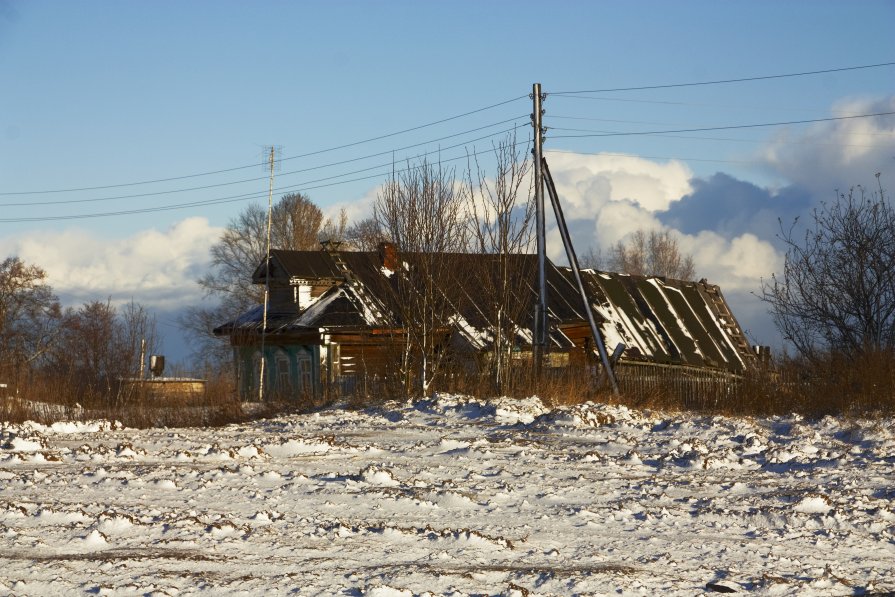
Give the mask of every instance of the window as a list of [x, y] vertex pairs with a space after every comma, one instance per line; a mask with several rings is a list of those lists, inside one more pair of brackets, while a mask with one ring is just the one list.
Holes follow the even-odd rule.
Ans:
[[309, 394], [313, 393], [311, 360], [307, 358], [303, 358], [299, 360], [300, 388], [302, 392]]
[[291, 388], [290, 364], [288, 355], [279, 351], [276, 356], [276, 362], [277, 390], [282, 393], [285, 394], [290, 392]]

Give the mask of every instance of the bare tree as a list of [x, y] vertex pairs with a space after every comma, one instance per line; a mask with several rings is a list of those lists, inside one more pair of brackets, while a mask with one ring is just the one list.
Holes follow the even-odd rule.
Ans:
[[129, 376], [137, 376], [145, 364], [141, 359], [159, 351], [157, 321], [153, 314], [141, 304], [132, 300], [117, 310], [117, 315], [121, 349], [122, 366]]
[[386, 238], [382, 230], [376, 217], [370, 217], [356, 222], [347, 228], [345, 235], [345, 239], [352, 248], [359, 251], [375, 251], [378, 247]]
[[131, 302], [119, 312], [110, 302], [91, 301], [76, 309], [69, 308], [63, 316], [58, 337], [44, 359], [45, 372], [67, 382], [82, 399], [102, 401], [107, 404], [116, 404], [120, 398], [121, 381], [136, 377], [140, 371], [141, 341], [147, 340], [147, 351], [155, 352], [157, 335], [155, 318], [141, 305]]
[[396, 246], [399, 263], [406, 264], [390, 278], [386, 287], [392, 294], [404, 331], [404, 349], [401, 356], [401, 383], [408, 395], [416, 390], [426, 392], [437, 375], [446, 353], [445, 344], [451, 325], [451, 318], [459, 307], [448, 294], [456, 285], [457, 261], [450, 255], [465, 249], [467, 229], [464, 220], [464, 200], [462, 189], [455, 183], [453, 172], [423, 160], [415, 165], [407, 164], [406, 171], [393, 173], [378, 195], [375, 204], [375, 216], [380, 229]]
[[632, 234], [627, 243], [620, 241], [610, 249], [609, 268], [615, 271], [635, 275], [656, 276], [689, 281], [695, 277], [695, 268], [692, 256], [682, 253], [676, 239], [666, 230], [661, 232], [656, 230], [647, 231], [640, 229]]
[[25, 367], [45, 353], [57, 333], [61, 312], [60, 305], [50, 286], [45, 283], [46, 271], [35, 265], [27, 265], [17, 257], [9, 257], [0, 263], [0, 376], [12, 376], [16, 382]]
[[[273, 207], [272, 214], [271, 247], [279, 249], [292, 250], [315, 250], [319, 248], [319, 237], [324, 221], [323, 212], [309, 198], [299, 193], [291, 193], [283, 196]], [[262, 209], [263, 221], [266, 227], [266, 210]], [[260, 262], [260, 257], [253, 266], [250, 271], [254, 269]], [[261, 240], [264, 247], [265, 234], [261, 234]]]
[[341, 208], [337, 221], [331, 218], [327, 218], [322, 225], [318, 234], [319, 241], [328, 241], [343, 242], [346, 238], [348, 227], [348, 217], [346, 209]]
[[[198, 282], [205, 292], [216, 304], [189, 308], [179, 320], [180, 326], [188, 332], [196, 355], [212, 365], [222, 365], [229, 360], [229, 347], [211, 333], [214, 327], [232, 319], [263, 300], [263, 290], [252, 283], [251, 274], [264, 259], [266, 251], [267, 209], [257, 204], [251, 204], [230, 223], [217, 243], [211, 247], [211, 269]], [[309, 198], [300, 194], [286, 194], [272, 208], [271, 248], [293, 250], [313, 250], [319, 248], [319, 238], [324, 219], [322, 212]], [[336, 230], [345, 225], [344, 219], [340, 224], [330, 226]]]
[[581, 268], [586, 269], [601, 270], [605, 268], [605, 259], [600, 248], [590, 247], [586, 252], [579, 256], [579, 264]]
[[532, 221], [535, 211], [530, 173], [531, 164], [524, 149], [518, 149], [515, 135], [511, 134], [494, 145], [495, 169], [493, 177], [488, 177], [474, 155], [467, 172], [467, 179], [472, 243], [475, 251], [492, 257], [479, 262], [486, 271], [479, 272], [480, 293], [475, 302], [489, 323], [493, 355], [488, 368], [492, 384], [496, 392], [504, 392], [507, 381], [511, 378], [512, 350], [518, 331], [518, 322], [523, 320], [530, 306], [527, 294], [520, 291], [525, 279], [534, 273], [534, 262], [518, 257], [532, 249], [533, 235]]
[[878, 192], [868, 194], [862, 186], [839, 195], [833, 204], [823, 204], [813, 212], [812, 221], [801, 237], [796, 234], [797, 220], [787, 231], [782, 228], [780, 237], [787, 247], [783, 273], [763, 283], [760, 296], [768, 305], [778, 328], [803, 356], [813, 360], [831, 352], [853, 359], [869, 353], [895, 350], [895, 214], [880, 185]]

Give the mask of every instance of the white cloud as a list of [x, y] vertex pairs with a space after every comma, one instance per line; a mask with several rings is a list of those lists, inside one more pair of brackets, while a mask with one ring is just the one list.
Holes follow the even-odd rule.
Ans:
[[[548, 158], [577, 252], [582, 255], [589, 247], [600, 248], [605, 256], [610, 247], [639, 229], [669, 231], [677, 237], [683, 251], [693, 256], [698, 277], [704, 277], [730, 291], [757, 291], [761, 279], [782, 268], [782, 257], [771, 244], [750, 233], [729, 237], [707, 230], [692, 234], [684, 234], [663, 224], [658, 217], [659, 213], [693, 190], [691, 184], [692, 173], [685, 165], [675, 162], [662, 164], [635, 157], [600, 156], [551, 153]], [[564, 251], [551, 214], [548, 220], [548, 254], [551, 259], [564, 262]]]
[[26, 262], [38, 265], [47, 272], [49, 283], [66, 303], [76, 304], [91, 300], [110, 299], [117, 304], [134, 300], [152, 308], [163, 309], [179, 308], [201, 300], [202, 293], [195, 281], [209, 265], [209, 247], [221, 237], [222, 229], [210, 225], [206, 218], [196, 217], [183, 220], [164, 231], [148, 229], [123, 239], [104, 239], [80, 229], [71, 229], [60, 232], [44, 232], [34, 231], [0, 241], [0, 253], [7, 255], [17, 255]]
[[[814, 124], [806, 129], [786, 129], [777, 134], [762, 151], [762, 158], [769, 168], [789, 181], [809, 189], [821, 200], [831, 199], [836, 188], [842, 191], [859, 184], [870, 187], [875, 186], [874, 176], [878, 172], [882, 173], [884, 186], [892, 180], [893, 155], [895, 155], [895, 115], [867, 118], [858, 118]], [[833, 116], [848, 116], [895, 111], [895, 95], [884, 99], [858, 99], [844, 100], [833, 107]]]
[[770, 274], [781, 270], [783, 258], [768, 241], [762, 240], [752, 234], [748, 233], [729, 239], [710, 231], [703, 231], [696, 235], [680, 235], [679, 240], [681, 249], [693, 256], [698, 276], [705, 277], [711, 282], [719, 285], [725, 290], [757, 291], [762, 278], [768, 278]]
[[651, 230], [652, 229], [661, 230], [663, 226], [652, 212], [630, 201], [617, 201], [609, 204], [602, 208], [596, 215], [594, 231], [596, 236], [594, 240], [598, 241], [601, 246], [605, 248], [615, 244], [639, 229]]
[[665, 210], [673, 202], [692, 191], [690, 184], [693, 173], [685, 163], [675, 160], [661, 163], [633, 156], [605, 155], [601, 154], [589, 155], [560, 152], [547, 152], [547, 159], [568, 218], [576, 218], [592, 216], [603, 206], [612, 201], [628, 200], [649, 211]]
[[361, 197], [355, 200], [351, 201], [331, 203], [321, 207], [325, 218], [328, 218], [337, 223], [342, 209], [344, 209], [348, 218], [349, 225], [373, 216], [373, 208], [377, 195], [382, 187], [380, 185], [369, 190]]

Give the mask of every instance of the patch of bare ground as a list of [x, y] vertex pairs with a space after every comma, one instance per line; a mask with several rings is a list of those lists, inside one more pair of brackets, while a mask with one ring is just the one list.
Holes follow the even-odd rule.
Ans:
[[196, 550], [184, 549], [144, 547], [146, 548], [121, 548], [87, 552], [39, 553], [24, 551], [0, 551], [0, 559], [19, 560], [27, 560], [37, 562], [72, 561], [110, 562], [128, 560], [141, 560], [145, 559], [162, 560], [195, 561], [215, 561], [224, 562], [229, 559], [224, 555], [213, 555]]

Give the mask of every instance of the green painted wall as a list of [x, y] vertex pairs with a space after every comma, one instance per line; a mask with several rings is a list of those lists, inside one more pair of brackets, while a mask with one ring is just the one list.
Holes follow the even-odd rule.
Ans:
[[[266, 360], [264, 385], [266, 397], [287, 400], [298, 400], [308, 397], [316, 397], [321, 394], [320, 347], [315, 345], [289, 345], [267, 344], [264, 351]], [[234, 357], [237, 370], [237, 381], [240, 394], [244, 400], [254, 401], [258, 399], [258, 388], [260, 373], [260, 347], [244, 346], [234, 347]]]

